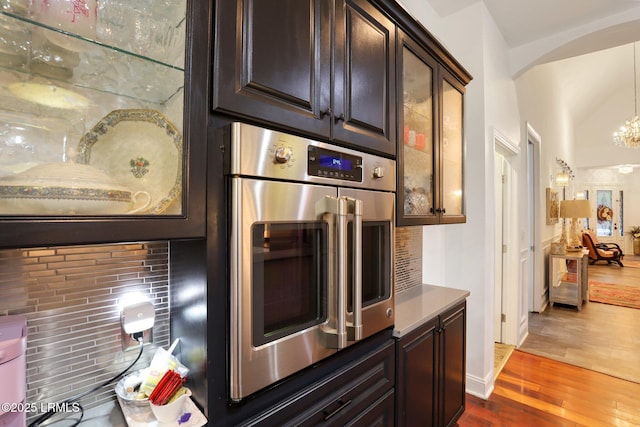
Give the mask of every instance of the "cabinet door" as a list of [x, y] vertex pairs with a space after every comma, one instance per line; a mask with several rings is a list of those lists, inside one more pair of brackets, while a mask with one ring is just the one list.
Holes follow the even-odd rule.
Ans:
[[316, 0], [307, 1], [289, 0], [239, 0], [218, 2], [216, 17], [216, 53], [213, 73], [214, 79], [213, 107], [217, 110], [281, 125], [301, 131], [305, 131], [328, 138], [330, 134], [331, 119], [323, 115], [321, 109], [329, 109], [331, 89], [330, 85], [331, 2]]
[[397, 358], [396, 405], [398, 426], [435, 426], [437, 421], [436, 405], [437, 393], [437, 363], [436, 352], [438, 336], [438, 319], [436, 318], [398, 341]]
[[440, 166], [441, 188], [439, 205], [441, 218], [440, 223], [454, 223], [465, 222], [464, 207], [463, 155], [464, 151], [463, 134], [463, 102], [464, 86], [448, 73], [443, 71], [441, 85], [441, 123]]
[[4, 2], [0, 10], [0, 48], [4, 59], [0, 79], [3, 101], [0, 105], [0, 127], [3, 135], [0, 142], [0, 247], [21, 247], [200, 237], [205, 237], [205, 185], [208, 106], [209, 56], [208, 30], [212, 4], [205, 2], [183, 0], [150, 6], [148, 2], [58, 2], [55, 7], [45, 2]]
[[333, 115], [333, 139], [351, 146], [394, 156], [396, 152], [395, 102], [395, 25], [366, 0], [348, 0], [343, 3], [338, 1], [336, 8], [336, 27], [334, 59], [335, 63]]
[[402, 143], [398, 142], [397, 213], [397, 225], [435, 224], [438, 220], [435, 210], [435, 168], [434, 157], [436, 140], [434, 122], [436, 116], [435, 111], [437, 65], [434, 59], [423, 50], [410, 38], [402, 32], [398, 32], [399, 57], [398, 62], [398, 86], [399, 102], [402, 101], [402, 109], [398, 118], [399, 128], [402, 132], [399, 137]]
[[439, 425], [446, 426], [452, 425], [465, 410], [465, 385], [466, 367], [465, 363], [466, 329], [466, 304], [464, 303], [441, 315], [440, 360], [441, 360], [440, 383], [439, 389], [441, 398], [439, 406], [440, 418]]

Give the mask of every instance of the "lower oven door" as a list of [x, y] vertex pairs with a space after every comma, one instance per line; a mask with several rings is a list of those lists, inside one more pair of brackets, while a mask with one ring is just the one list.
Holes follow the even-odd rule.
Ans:
[[[361, 262], [361, 307], [362, 329], [361, 338], [365, 338], [394, 325], [394, 231], [395, 197], [394, 193], [340, 188], [339, 196], [344, 196], [362, 201]], [[349, 247], [347, 294], [347, 324], [353, 324], [354, 317], [353, 308], [354, 285], [354, 269], [357, 264], [353, 260], [354, 251], [350, 248], [353, 244], [354, 221], [350, 220], [347, 228], [348, 234], [347, 240]], [[356, 340], [350, 334], [349, 338], [350, 344]]]
[[337, 188], [258, 180], [245, 178], [232, 178], [231, 252], [230, 327], [230, 398], [237, 401], [334, 353], [336, 349], [328, 348], [324, 343], [322, 330], [330, 320], [331, 312], [327, 306], [329, 277], [327, 256], [329, 241], [326, 222], [316, 214], [316, 203], [328, 196], [337, 197]]

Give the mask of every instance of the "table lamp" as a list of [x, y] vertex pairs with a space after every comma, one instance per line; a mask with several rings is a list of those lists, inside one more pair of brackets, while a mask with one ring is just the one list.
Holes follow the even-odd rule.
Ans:
[[[581, 236], [578, 227], [578, 220], [582, 218], [586, 218], [590, 216], [591, 212], [590, 204], [588, 200], [564, 200], [560, 202], [560, 217], [564, 219], [571, 219], [571, 225], [568, 239], [567, 240], [567, 251], [576, 251], [582, 249]], [[562, 233], [565, 234], [565, 224], [563, 219], [563, 228]]]

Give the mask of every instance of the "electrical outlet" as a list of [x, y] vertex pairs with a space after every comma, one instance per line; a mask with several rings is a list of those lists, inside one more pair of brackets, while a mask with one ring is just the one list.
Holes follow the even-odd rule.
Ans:
[[144, 331], [132, 334], [126, 333], [123, 327], [121, 330], [122, 349], [125, 351], [131, 348], [138, 348], [139, 345], [138, 338], [140, 335], [142, 337], [143, 343], [148, 343], [152, 342], [153, 338], [152, 327]]
[[121, 333], [123, 350], [133, 347], [139, 346], [139, 338], [144, 342], [152, 342], [152, 329], [155, 319], [155, 312], [153, 304], [148, 301], [141, 301], [136, 303], [127, 305], [122, 308], [121, 315], [121, 320], [122, 326]]

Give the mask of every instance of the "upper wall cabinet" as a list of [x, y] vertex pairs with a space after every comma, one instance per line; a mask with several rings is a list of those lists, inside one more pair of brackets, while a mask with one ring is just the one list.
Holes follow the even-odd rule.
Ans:
[[396, 153], [395, 46], [395, 24], [369, 2], [362, 0], [312, 1], [286, 0], [237, 0], [218, 2], [216, 25], [216, 46], [213, 106], [216, 111], [315, 136], [344, 145], [393, 157]]
[[398, 144], [397, 225], [414, 225], [465, 222], [463, 178], [463, 107], [464, 85], [437, 60], [426, 48], [403, 32], [398, 31], [398, 101], [402, 106], [398, 120], [401, 140]]
[[[197, 1], [173, 0], [156, 4], [151, 2], [37, 1], [0, 2], [0, 175], [0, 246], [4, 247], [204, 236], [204, 185], [193, 175], [205, 173], [207, 105], [200, 94], [207, 91], [208, 21], [211, 15], [210, 6]], [[202, 47], [191, 46], [189, 41], [203, 38]]]

